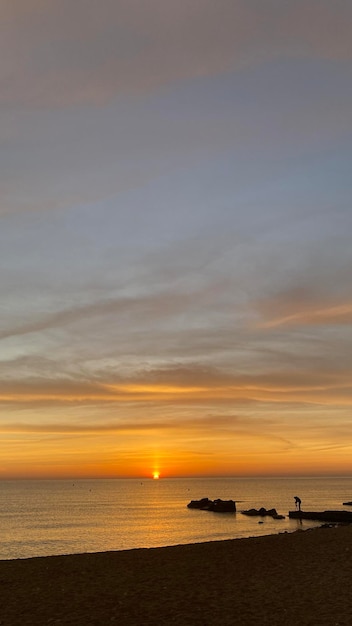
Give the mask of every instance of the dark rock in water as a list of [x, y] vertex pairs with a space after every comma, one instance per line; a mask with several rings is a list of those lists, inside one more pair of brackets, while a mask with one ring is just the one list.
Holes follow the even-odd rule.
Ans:
[[222, 513], [225, 512], [236, 512], [236, 503], [232, 500], [224, 501], [220, 499], [217, 499], [213, 501], [207, 498], [203, 498], [199, 500], [193, 500], [186, 506], [189, 508], [203, 510], [205, 510]]
[[346, 506], [352, 506], [352, 501], [348, 501], [350, 502], [344, 502], [343, 505]]
[[259, 510], [253, 508], [248, 510], [242, 511], [240, 512], [243, 514], [249, 516], [257, 516], [261, 514], [259, 511]]
[[276, 510], [275, 508], [268, 510], [263, 507], [262, 507], [258, 510], [253, 508], [248, 510], [242, 511], [240, 512], [243, 514], [249, 516], [259, 516], [263, 517], [268, 516], [272, 517], [275, 519], [284, 519], [285, 517], [286, 516], [279, 515]]
[[199, 500], [192, 500], [186, 507], [191, 508], [203, 510], [210, 510], [210, 508], [213, 504], [213, 501], [212, 501], [207, 498], [203, 498]]
[[352, 523], [352, 512], [346, 511], [329, 511], [313, 512], [293, 511], [289, 511], [289, 518], [298, 519], [306, 519], [316, 521], [330, 522], [345, 523]]
[[236, 512], [236, 505], [235, 501], [231, 500], [224, 501], [220, 499], [218, 499], [214, 501], [212, 510], [215, 512]]

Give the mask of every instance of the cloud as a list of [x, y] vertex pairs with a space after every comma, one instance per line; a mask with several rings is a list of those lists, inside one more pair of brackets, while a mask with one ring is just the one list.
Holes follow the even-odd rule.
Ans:
[[[191, 454], [201, 454], [201, 446], [214, 439], [218, 440], [218, 445], [223, 441], [228, 445], [230, 440], [253, 442], [260, 440], [267, 446], [275, 446], [276, 450], [289, 450], [295, 447], [291, 441], [277, 432], [278, 424], [274, 419], [258, 418], [229, 414], [225, 415], [215, 414], [191, 419], [173, 418], [165, 420], [158, 419], [138, 421], [102, 421], [88, 424], [64, 422], [56, 423], [46, 421], [40, 422], [0, 422], [0, 433], [6, 436], [12, 435], [22, 440], [22, 436], [31, 438], [42, 435], [41, 441], [55, 442], [94, 437], [96, 443], [98, 438], [119, 436], [120, 443], [132, 436], [137, 440], [146, 437], [152, 437], [164, 441], [163, 450], [167, 447], [166, 441], [171, 441], [171, 447], [188, 446], [194, 448], [196, 441], [196, 449]], [[214, 455], [213, 451], [207, 450], [206, 454]], [[182, 454], [187, 454], [185, 449]]]
[[2, 26], [0, 50], [3, 104], [25, 106], [63, 106], [81, 103], [100, 105], [121, 94], [146, 92], [174, 81], [240, 69], [281, 55], [304, 58], [308, 56], [342, 60], [351, 59], [352, 49], [349, 26], [352, 18], [352, 7], [346, 0], [336, 0], [333, 4], [325, 0], [298, 0], [294, 3], [256, 0], [219, 0], [216, 4], [210, 0], [192, 0], [175, 3], [150, 0], [147, 4], [142, 0], [103, 0], [98, 3], [88, 0], [53, 0], [49, 3], [33, 0], [1, 0]]
[[301, 405], [350, 406], [352, 402], [352, 393], [350, 383], [350, 371], [335, 372], [303, 370], [298, 372], [293, 369], [282, 373], [275, 371], [263, 374], [241, 375], [222, 371], [216, 368], [203, 368], [196, 365], [185, 367], [171, 367], [155, 370], [146, 370], [123, 376], [108, 370], [105, 377], [101, 371], [99, 377], [74, 378], [39, 378], [16, 380], [1, 380], [0, 405], [8, 407], [25, 408], [31, 411], [36, 407], [74, 406], [87, 407], [100, 407], [105, 413], [113, 408], [123, 411], [144, 410], [150, 412], [151, 408], [155, 411], [164, 408], [187, 407], [198, 413], [204, 406], [213, 407], [220, 406], [224, 408], [235, 407], [270, 405], [295, 406]]
[[202, 418], [198, 417], [193, 420], [176, 418], [162, 421], [155, 419], [151, 421], [146, 420], [133, 422], [134, 421], [104, 422], [92, 423], [88, 424], [64, 422], [57, 423], [49, 422], [24, 422], [0, 423], [0, 432], [25, 433], [88, 434], [130, 432], [138, 431], [140, 433], [151, 430], [158, 431], [180, 431], [184, 433], [206, 431], [211, 427], [215, 431], [250, 432], [252, 428], [256, 431], [258, 421], [263, 426], [270, 425], [274, 420], [242, 418], [236, 415], [210, 415]]
[[258, 323], [258, 328], [268, 328], [310, 326], [351, 325], [352, 321], [352, 301], [349, 299], [340, 301], [338, 296], [333, 299], [327, 295], [320, 294], [314, 291], [314, 286], [312, 289], [302, 288], [294, 288], [283, 291], [272, 297], [265, 299], [258, 303], [258, 310], [262, 317], [262, 321]]
[[[223, 158], [225, 172], [232, 162], [231, 181], [238, 202], [243, 192], [259, 190], [268, 177], [275, 177], [276, 194], [287, 173], [287, 157], [296, 153], [304, 171], [304, 153], [308, 153], [311, 159], [316, 150], [331, 150], [337, 141], [346, 142], [350, 127], [352, 93], [349, 64], [326, 63], [314, 61], [288, 61], [284, 55], [275, 62], [245, 71], [174, 84], [170, 88], [134, 98], [111, 98], [106, 106], [90, 107], [83, 101], [81, 106], [62, 108], [55, 105], [37, 109], [19, 105], [3, 108], [1, 115], [1, 164], [0, 213], [6, 216], [16, 211], [40, 212], [77, 206], [88, 212], [94, 202], [115, 204], [120, 213], [132, 190], [146, 189], [178, 174], [175, 184], [180, 189], [184, 184], [185, 173], [193, 171], [193, 179], [199, 179], [199, 191], [205, 186], [205, 178], [215, 182], [220, 177], [216, 158]], [[326, 182], [326, 203], [335, 186], [327, 184], [328, 178], [340, 178], [333, 164]], [[150, 214], [154, 209], [154, 199], [144, 213]], [[322, 186], [321, 165], [318, 184]], [[223, 180], [212, 188], [223, 187]], [[297, 194], [296, 180], [293, 192]]]
[[135, 296], [112, 298], [76, 306], [70, 308], [44, 315], [32, 314], [35, 319], [20, 325], [9, 327], [0, 331], [0, 340], [18, 337], [33, 333], [38, 333], [55, 328], [61, 328], [71, 324], [82, 323], [87, 320], [114, 316], [116, 324], [126, 324], [130, 327], [133, 322], [140, 328], [142, 321], [144, 329], [149, 322], [153, 327], [159, 322], [166, 319], [170, 321], [181, 314], [198, 310], [206, 303], [213, 300], [214, 296], [224, 290], [224, 285], [221, 283], [217, 285], [212, 284], [193, 290], [188, 291], [165, 290], [154, 293], [147, 293]]
[[352, 303], [345, 303], [343, 304], [325, 305], [320, 308], [311, 310], [306, 310], [295, 312], [281, 318], [275, 318], [266, 322], [261, 326], [265, 328], [276, 327], [284, 325], [287, 326], [312, 325], [339, 325], [343, 324], [352, 325]]

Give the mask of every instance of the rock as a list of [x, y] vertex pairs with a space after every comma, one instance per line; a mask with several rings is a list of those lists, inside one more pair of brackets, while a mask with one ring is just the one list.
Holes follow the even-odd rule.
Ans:
[[263, 517], [266, 516], [267, 512], [265, 508], [263, 507], [261, 507], [258, 512], [259, 515]]
[[231, 500], [225, 501], [218, 499], [214, 501], [212, 510], [215, 512], [236, 512], [236, 505], [235, 501]]
[[250, 516], [259, 516], [263, 517], [268, 516], [272, 517], [275, 519], [284, 519], [284, 516], [278, 514], [275, 508], [273, 508], [269, 510], [267, 510], [263, 507], [262, 507], [258, 510], [253, 508], [248, 510], [242, 511], [241, 512], [242, 514]]
[[259, 511], [253, 508], [248, 510], [242, 511], [240, 512], [243, 514], [249, 516], [255, 516], [260, 515]]
[[346, 506], [352, 506], [352, 501], [348, 501], [350, 502], [344, 502], [343, 505]]
[[199, 500], [192, 500], [186, 507], [193, 509], [206, 510], [215, 512], [219, 513], [232, 512], [236, 512], [236, 505], [235, 501], [231, 500], [224, 501], [220, 499], [217, 499], [213, 501], [207, 498], [203, 498]]
[[213, 501], [212, 501], [207, 498], [203, 498], [199, 500], [193, 500], [186, 506], [189, 508], [204, 510], [211, 510], [210, 507], [213, 506]]
[[314, 512], [292, 511], [289, 512], [289, 518], [298, 519], [305, 519], [317, 521], [329, 522], [348, 523], [352, 523], [352, 512], [346, 511], [340, 510], [342, 511], [326, 511]]

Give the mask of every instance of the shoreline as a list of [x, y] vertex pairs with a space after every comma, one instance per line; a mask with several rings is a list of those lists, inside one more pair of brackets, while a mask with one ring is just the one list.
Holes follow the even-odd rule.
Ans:
[[352, 577], [352, 526], [324, 527], [289, 533], [152, 548], [139, 548], [117, 551], [50, 556], [0, 561], [1, 598], [0, 623], [8, 626], [58, 624], [67, 626], [119, 624], [123, 626], [159, 626], [172, 623], [182, 626], [242, 625], [251, 626], [255, 624], [292, 626], [313, 624], [346, 626], [351, 623], [352, 599], [350, 584]]
[[[310, 520], [303, 520], [303, 524], [293, 529], [282, 529], [275, 532], [269, 530], [265, 533], [255, 534], [251, 535], [226, 537], [214, 539], [204, 539], [197, 541], [192, 541], [185, 543], [178, 542], [178, 543], [156, 545], [136, 546], [117, 548], [109, 548], [105, 550], [94, 550], [71, 552], [63, 552], [48, 554], [37, 554], [25, 556], [5, 557], [0, 557], [0, 563], [5, 562], [10, 562], [59, 557], [67, 557], [84, 555], [89, 554], [100, 554], [126, 552], [138, 550], [142, 550], [163, 549], [194, 545], [232, 541], [241, 541], [243, 540], [274, 536], [282, 534], [293, 534], [315, 530], [321, 528], [330, 524], [313, 520], [309, 525]], [[343, 523], [335, 523], [331, 522], [331, 525], [342, 526]]]

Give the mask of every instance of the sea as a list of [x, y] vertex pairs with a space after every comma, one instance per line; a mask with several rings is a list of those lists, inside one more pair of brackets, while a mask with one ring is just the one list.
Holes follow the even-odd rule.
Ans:
[[[34, 480], [0, 480], [0, 560], [20, 559], [52, 555], [124, 550], [223, 540], [306, 530], [321, 523], [288, 519], [288, 512], [294, 509], [294, 495], [302, 499], [302, 510], [352, 510], [352, 506], [343, 506], [343, 502], [352, 501], [352, 477], [326, 477], [322, 478], [218, 478], [160, 479]], [[236, 500], [237, 513], [217, 513], [186, 508], [189, 502], [205, 497]], [[245, 516], [240, 511], [263, 506], [267, 509], [274, 508], [286, 518], [280, 520]]]

